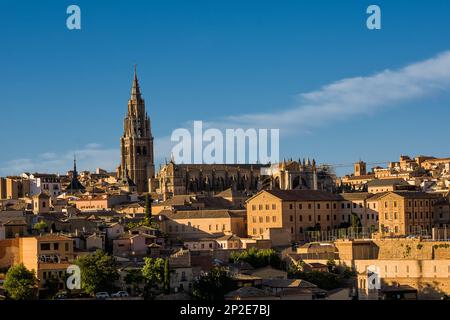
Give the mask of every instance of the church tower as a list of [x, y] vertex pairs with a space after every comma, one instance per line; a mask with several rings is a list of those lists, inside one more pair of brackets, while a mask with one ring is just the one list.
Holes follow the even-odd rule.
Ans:
[[135, 66], [134, 76], [130, 98], [128, 102], [128, 111], [124, 121], [124, 132], [121, 138], [121, 164], [119, 168], [119, 178], [124, 177], [129, 177], [136, 187], [138, 193], [149, 192], [149, 180], [154, 178], [155, 174], [154, 164], [153, 141], [153, 137], [151, 133], [151, 126], [150, 119], [146, 113], [144, 100], [141, 94]]

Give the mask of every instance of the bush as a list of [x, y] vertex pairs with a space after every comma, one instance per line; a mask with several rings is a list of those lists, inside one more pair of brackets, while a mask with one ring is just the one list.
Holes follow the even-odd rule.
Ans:
[[265, 267], [270, 265], [275, 268], [282, 268], [282, 263], [280, 258], [276, 251], [272, 249], [263, 249], [259, 250], [255, 248], [251, 248], [251, 249], [243, 251], [239, 253], [234, 251], [230, 256], [230, 262], [244, 262], [249, 263], [252, 267], [257, 268]]

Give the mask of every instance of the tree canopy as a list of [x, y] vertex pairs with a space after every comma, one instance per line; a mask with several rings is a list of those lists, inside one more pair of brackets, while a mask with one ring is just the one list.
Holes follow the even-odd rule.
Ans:
[[230, 262], [244, 262], [249, 263], [252, 267], [257, 268], [264, 267], [269, 265], [275, 268], [281, 268], [281, 260], [279, 256], [275, 250], [271, 249], [261, 249], [259, 250], [255, 248], [249, 248], [251, 249], [240, 252], [233, 252], [230, 256]]
[[7, 293], [11, 299], [18, 300], [30, 300], [36, 298], [37, 286], [37, 280], [34, 271], [28, 270], [23, 264], [19, 264], [12, 267], [8, 270], [4, 284], [4, 288]]
[[224, 300], [224, 295], [236, 289], [232, 280], [232, 278], [228, 271], [222, 267], [216, 267], [209, 272], [202, 275], [199, 279], [195, 281], [193, 285], [193, 289], [192, 293], [195, 298], [202, 300]]
[[81, 275], [81, 282], [82, 290], [86, 293], [92, 295], [100, 291], [109, 291], [114, 289], [114, 283], [119, 277], [114, 258], [100, 250], [98, 250], [91, 254], [77, 258], [76, 264], [80, 267]]

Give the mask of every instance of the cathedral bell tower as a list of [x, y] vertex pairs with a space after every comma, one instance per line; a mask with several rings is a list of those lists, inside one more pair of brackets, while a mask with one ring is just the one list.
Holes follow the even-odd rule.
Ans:
[[119, 177], [128, 176], [135, 185], [138, 193], [149, 192], [149, 180], [153, 179], [155, 175], [153, 145], [153, 137], [151, 133], [151, 126], [150, 119], [146, 113], [144, 100], [141, 94], [135, 66], [133, 82], [131, 92], [131, 96], [128, 102], [128, 111], [124, 121], [124, 132], [121, 138], [121, 164], [119, 168]]

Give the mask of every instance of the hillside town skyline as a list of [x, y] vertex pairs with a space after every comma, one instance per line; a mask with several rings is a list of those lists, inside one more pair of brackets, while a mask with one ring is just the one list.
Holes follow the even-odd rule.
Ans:
[[[274, 317], [282, 311], [303, 312], [296, 301], [318, 301], [311, 305], [315, 316], [335, 315], [342, 310], [325, 306], [331, 301], [349, 301], [369, 312], [360, 301], [441, 300], [442, 307], [450, 298], [450, 142], [446, 134], [450, 117], [450, 54], [448, 2], [444, 0], [416, 1], [309, 1], [287, 0], [281, 5], [272, 0], [248, 1], [223, 0], [106, 2], [79, 0], [72, 4], [35, 1], [5, 1], [0, 3], [1, 75], [0, 93], [2, 110], [0, 168], [0, 309], [6, 306], [39, 314], [94, 316], [85, 306], [91, 304], [104, 318], [109, 310], [116, 317], [131, 318], [141, 306], [145, 314], [162, 311], [165, 317], [192, 318]], [[403, 318], [415, 309], [392, 304]], [[50, 300], [49, 308], [26, 308], [28, 301], [39, 304]], [[124, 309], [117, 300], [131, 306]]]

